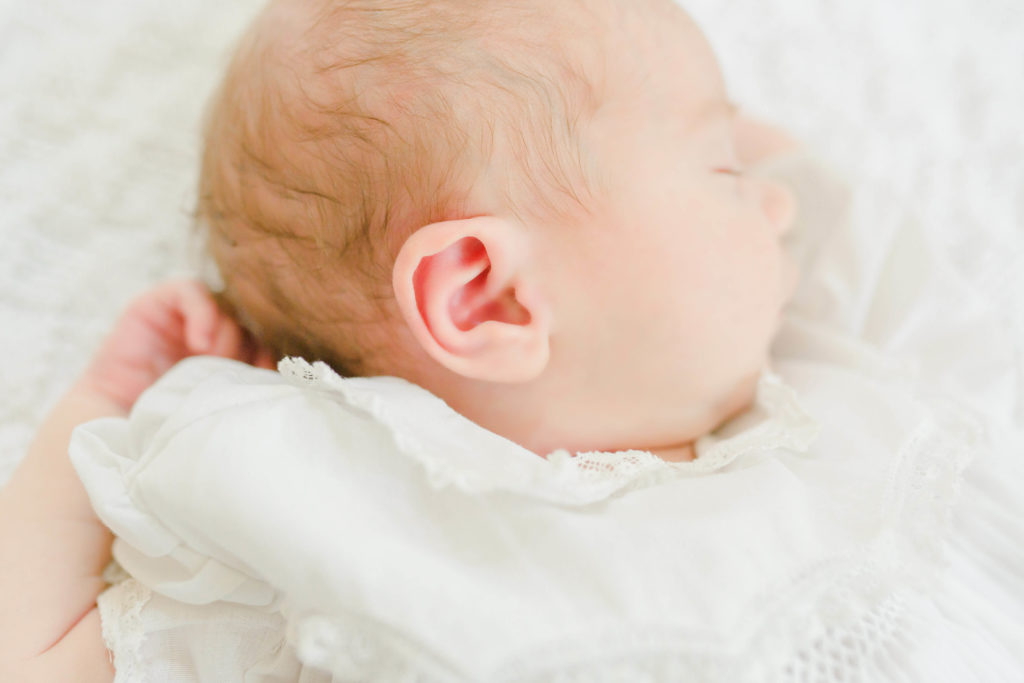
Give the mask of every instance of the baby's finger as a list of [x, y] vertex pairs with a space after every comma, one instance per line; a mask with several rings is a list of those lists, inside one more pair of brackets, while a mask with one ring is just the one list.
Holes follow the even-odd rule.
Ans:
[[210, 353], [216, 341], [220, 319], [222, 315], [212, 297], [204, 285], [195, 281], [182, 281], [168, 284], [168, 295], [173, 306], [178, 309], [184, 324], [184, 338], [186, 346], [191, 353], [201, 354]]
[[256, 367], [267, 369], [276, 369], [276, 361], [274, 356], [271, 351], [264, 346], [249, 332], [243, 330], [242, 351], [241, 349], [240, 359], [247, 363]]
[[277, 364], [275, 354], [268, 349], [260, 347], [255, 353], [250, 361], [251, 364], [257, 367], [270, 370], [277, 370]]
[[243, 344], [244, 338], [242, 329], [236, 322], [221, 313], [215, 328], [210, 346], [204, 353], [211, 355], [239, 360], [243, 360]]

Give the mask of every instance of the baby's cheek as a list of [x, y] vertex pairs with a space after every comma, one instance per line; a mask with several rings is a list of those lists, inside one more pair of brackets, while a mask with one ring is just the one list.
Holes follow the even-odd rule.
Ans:
[[748, 313], [751, 326], [761, 329], [765, 323], [773, 324], [787, 296], [795, 275], [795, 265], [789, 259], [775, 240], [761, 240], [751, 251], [746, 285]]

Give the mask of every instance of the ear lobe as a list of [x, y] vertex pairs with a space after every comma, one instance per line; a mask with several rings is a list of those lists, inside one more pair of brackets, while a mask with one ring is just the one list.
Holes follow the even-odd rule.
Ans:
[[495, 382], [525, 382], [538, 376], [547, 365], [549, 354], [549, 311], [528, 268], [530, 251], [525, 233], [508, 222], [489, 216], [434, 223], [419, 229], [409, 237], [396, 258], [393, 274], [393, 285], [400, 310], [414, 335], [426, 352], [450, 370], [466, 377]]

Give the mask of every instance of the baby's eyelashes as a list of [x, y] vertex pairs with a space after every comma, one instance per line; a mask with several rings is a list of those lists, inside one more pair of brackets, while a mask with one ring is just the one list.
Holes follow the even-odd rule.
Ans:
[[742, 187], [745, 183], [745, 179], [742, 168], [731, 166], [722, 166], [713, 168], [713, 173], [732, 177], [729, 184], [734, 186], [737, 197], [743, 197]]

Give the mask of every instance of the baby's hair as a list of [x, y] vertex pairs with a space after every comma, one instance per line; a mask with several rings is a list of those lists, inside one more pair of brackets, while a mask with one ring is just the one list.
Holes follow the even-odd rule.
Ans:
[[[415, 229], [434, 222], [472, 216], [469, 194], [480, 182], [492, 187], [499, 204], [512, 218], [554, 224], [588, 212], [596, 187], [579, 132], [600, 104], [600, 84], [568, 37], [555, 36], [545, 16], [577, 8], [577, 25], [588, 15], [577, 0], [560, 0], [556, 5], [509, 0], [311, 0], [274, 3], [243, 40], [208, 111], [196, 218], [225, 288], [221, 298], [253, 334], [276, 353], [326, 361], [343, 375], [387, 374], [393, 336], [387, 324], [395, 317], [390, 269], [403, 242]], [[592, 42], [599, 22], [580, 28]]]

